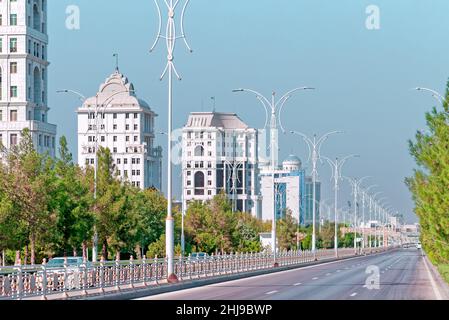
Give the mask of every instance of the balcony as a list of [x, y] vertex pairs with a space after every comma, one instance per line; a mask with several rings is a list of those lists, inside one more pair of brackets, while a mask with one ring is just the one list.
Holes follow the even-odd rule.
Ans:
[[37, 121], [17, 121], [15, 122], [0, 122], [0, 131], [21, 131], [26, 128], [29, 128], [31, 132], [35, 132], [37, 131], [45, 133], [52, 135], [56, 135], [56, 125], [51, 124]]

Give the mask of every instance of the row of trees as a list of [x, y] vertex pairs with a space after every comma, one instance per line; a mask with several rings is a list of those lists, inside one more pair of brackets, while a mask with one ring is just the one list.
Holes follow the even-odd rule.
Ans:
[[95, 229], [102, 248], [102, 255], [107, 259], [110, 254], [120, 255], [120, 253], [140, 255], [141, 251], [159, 238], [163, 231], [166, 208], [166, 199], [157, 190], [148, 190], [142, 191], [118, 180], [112, 157], [109, 149], [100, 149], [98, 154], [99, 164], [97, 190], [97, 198], [94, 200], [94, 173], [92, 168], [83, 169], [73, 163], [65, 137], [60, 138], [59, 155], [56, 160], [36, 152], [29, 131], [24, 129], [19, 145], [7, 150], [1, 150], [6, 161], [0, 164], [0, 251], [9, 263], [21, 261], [23, 264], [40, 262], [43, 257], [75, 255], [81, 248], [83, 256], [87, 256], [87, 248], [92, 245], [92, 238]]
[[[424, 248], [434, 263], [448, 263], [449, 259], [449, 147], [449, 107], [446, 103], [442, 112], [435, 108], [426, 114], [428, 129], [427, 133], [419, 131], [416, 135], [416, 141], [410, 141], [410, 151], [418, 166], [414, 173], [413, 177], [408, 178], [406, 182], [412, 192], [416, 207], [415, 211], [420, 220], [421, 232], [421, 241]], [[446, 92], [446, 100], [449, 101], [449, 81]]]

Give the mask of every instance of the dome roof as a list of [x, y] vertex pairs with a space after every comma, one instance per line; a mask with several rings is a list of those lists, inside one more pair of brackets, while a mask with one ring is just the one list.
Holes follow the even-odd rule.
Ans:
[[[134, 91], [134, 87], [132, 83], [128, 81], [128, 78], [126, 77], [117, 70], [107, 78], [100, 86], [98, 94], [98, 104], [106, 104], [111, 107], [118, 106], [141, 108], [151, 109], [150, 107], [145, 101], [138, 98], [137, 97]], [[97, 97], [96, 96], [88, 98], [84, 103], [84, 106], [95, 105], [97, 102]]]
[[284, 161], [283, 163], [286, 164], [297, 164], [301, 165], [302, 163], [299, 157], [298, 157], [294, 155], [289, 155]]

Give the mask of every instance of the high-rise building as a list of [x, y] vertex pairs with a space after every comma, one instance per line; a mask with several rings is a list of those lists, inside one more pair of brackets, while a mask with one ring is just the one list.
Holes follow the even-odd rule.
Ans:
[[206, 112], [192, 112], [189, 117], [187, 123], [183, 129], [182, 144], [183, 204], [185, 209], [189, 202], [196, 200], [203, 201], [210, 200], [216, 195], [223, 191], [231, 201], [235, 211], [251, 212], [255, 216], [260, 218], [260, 204], [258, 168], [258, 140], [257, 130], [249, 127], [236, 114], [230, 113]]
[[19, 143], [21, 130], [29, 128], [36, 150], [41, 153], [48, 153], [51, 157], [55, 156], [55, 147], [56, 126], [48, 123], [48, 81], [47, 70], [49, 65], [47, 53], [48, 42], [47, 27], [47, 0], [2, 0], [0, 4], [0, 141], [7, 149]]
[[[302, 167], [301, 159], [291, 154], [282, 164], [282, 169], [278, 169], [274, 171], [274, 175], [275, 183], [273, 188], [273, 179], [272, 170], [268, 168], [260, 174], [262, 195], [262, 220], [272, 220], [274, 212], [273, 206], [275, 205], [276, 214], [276, 218], [280, 219], [284, 217], [287, 210], [291, 211], [292, 215], [299, 223], [303, 220], [301, 216], [302, 208], [304, 203], [305, 189], [305, 171]], [[275, 202], [273, 197], [275, 197]]]
[[[98, 146], [108, 148], [111, 152], [120, 178], [128, 181], [134, 186], [144, 189], [153, 187], [160, 190], [162, 182], [162, 148], [155, 145], [155, 119], [157, 115], [146, 102], [138, 98], [135, 94], [133, 84], [117, 69], [100, 87], [98, 94], [94, 97], [88, 98], [78, 110], [78, 161], [80, 166], [95, 165], [95, 158], [96, 136], [98, 136]], [[98, 116], [95, 115], [98, 110]]]
[[[305, 185], [304, 206], [302, 207], [301, 220], [301, 224], [308, 226], [313, 224], [313, 204], [314, 200], [313, 195], [313, 182], [312, 177], [307, 176], [305, 181]], [[316, 193], [315, 197], [316, 201], [316, 210], [315, 216], [316, 228], [320, 223], [320, 214], [321, 192], [321, 182], [316, 180]]]

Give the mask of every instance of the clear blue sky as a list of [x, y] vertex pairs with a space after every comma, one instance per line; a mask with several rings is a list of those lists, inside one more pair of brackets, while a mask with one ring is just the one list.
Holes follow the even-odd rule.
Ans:
[[[317, 91], [298, 94], [286, 107], [283, 121], [286, 129], [321, 134], [335, 129], [347, 131], [345, 135], [331, 138], [323, 148], [323, 154], [332, 158], [358, 152], [363, 157], [349, 162], [344, 173], [351, 176], [373, 176], [372, 183], [378, 184], [389, 197], [389, 202], [414, 222], [413, 203], [403, 178], [411, 175], [415, 165], [408, 151], [408, 139], [413, 138], [416, 130], [425, 127], [424, 113], [436, 104], [431, 96], [409, 90], [417, 86], [427, 86], [442, 92], [449, 73], [449, 44], [447, 40], [449, 0], [339, 0], [192, 0], [186, 18], [186, 28], [194, 53], [189, 55], [180, 44], [177, 49], [176, 64], [184, 80], [175, 86], [175, 127], [182, 127], [189, 112], [212, 110], [211, 96], [216, 96], [217, 111], [237, 112], [250, 126], [262, 127], [265, 115], [254, 96], [232, 94], [231, 90], [238, 87], [249, 87], [269, 95], [272, 90], [282, 93], [295, 87], [306, 85], [316, 87]], [[135, 85], [138, 95], [147, 101], [160, 116], [157, 123], [160, 131], [166, 130], [166, 84], [158, 81], [165, 62], [166, 50], [163, 42], [154, 55], [148, 53], [157, 30], [157, 14], [152, 0], [117, 1], [95, 0], [49, 0], [50, 70], [50, 121], [58, 125], [58, 134], [67, 136], [72, 151], [76, 156], [76, 98], [54, 93], [59, 88], [75, 89], [90, 96], [95, 94], [100, 84], [114, 69], [113, 52], [120, 53], [120, 69]], [[284, 136], [281, 140], [281, 159], [293, 152], [306, 161], [306, 147], [296, 137]], [[65, 28], [66, 6], [74, 4], [81, 8], [81, 29], [73, 32]], [[366, 7], [371, 3], [380, 7], [381, 29], [373, 31], [365, 29]], [[324, 165], [318, 169], [323, 183], [323, 199], [331, 198], [330, 169]], [[349, 189], [346, 185], [342, 191], [342, 203], [350, 199]], [[166, 149], [165, 139], [159, 139], [160, 144]], [[181, 188], [175, 183], [177, 193]]]

